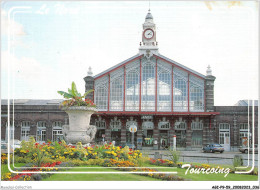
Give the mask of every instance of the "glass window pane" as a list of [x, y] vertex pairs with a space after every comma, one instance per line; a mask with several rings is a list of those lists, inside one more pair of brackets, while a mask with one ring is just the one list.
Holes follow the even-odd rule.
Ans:
[[118, 69], [120, 70], [115, 71], [114, 75], [113, 72], [110, 77], [110, 110], [115, 111], [122, 111], [123, 109], [124, 85], [124, 73], [123, 69]]
[[167, 70], [158, 66], [158, 81], [157, 85], [158, 91], [158, 99], [157, 110], [160, 111], [171, 111], [171, 74], [171, 70]]
[[129, 71], [126, 71], [126, 102], [125, 107], [126, 111], [138, 111], [139, 109], [139, 95], [140, 81], [139, 83], [140, 77], [139, 73], [139, 69], [138, 67], [133, 70]]
[[141, 107], [142, 111], [155, 111], [155, 68], [154, 63], [150, 62], [146, 62], [148, 63], [144, 63], [142, 67], [142, 91], [141, 95], [142, 97]]
[[190, 111], [204, 111], [204, 81], [198, 78], [193, 76], [194, 75], [190, 75], [189, 80], [190, 78], [190, 101], [189, 103], [190, 107]]
[[174, 100], [174, 104], [173, 107], [174, 111], [186, 111], [188, 110], [187, 89], [188, 89], [187, 84], [187, 73], [182, 71], [181, 71], [175, 67], [174, 68], [174, 87], [173, 92], [174, 92], [173, 96]]

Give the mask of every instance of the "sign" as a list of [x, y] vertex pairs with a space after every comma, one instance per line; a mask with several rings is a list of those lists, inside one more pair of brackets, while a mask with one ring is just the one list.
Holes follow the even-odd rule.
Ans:
[[137, 130], [137, 126], [133, 125], [132, 124], [129, 128], [129, 130], [131, 133], [135, 133]]
[[153, 116], [147, 115], [143, 115], [145, 116], [141, 116], [141, 119], [153, 119]]
[[242, 145], [243, 149], [244, 147], [248, 147], [248, 138], [246, 137], [242, 137]]
[[105, 134], [102, 134], [103, 139], [105, 136]]

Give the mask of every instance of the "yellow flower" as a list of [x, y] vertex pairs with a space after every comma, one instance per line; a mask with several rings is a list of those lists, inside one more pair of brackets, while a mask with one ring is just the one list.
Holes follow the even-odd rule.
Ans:
[[69, 154], [72, 155], [74, 155], [74, 153]]
[[85, 153], [86, 157], [88, 154], [89, 153]]

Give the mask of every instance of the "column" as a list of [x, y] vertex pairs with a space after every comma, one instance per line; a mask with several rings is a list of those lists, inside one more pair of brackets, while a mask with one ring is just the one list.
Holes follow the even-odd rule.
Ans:
[[[137, 120], [138, 125], [137, 128], [137, 149], [141, 150], [142, 148], [142, 142], [143, 144], [142, 139], [143, 141], [142, 136], [142, 122], [141, 118], [136, 118]], [[138, 143], [138, 139], [141, 139], [141, 143]]]
[[6, 135], [5, 137], [6, 133], [6, 122], [8, 122], [4, 119], [2, 119], [1, 124], [1, 139], [6, 139]]
[[[233, 141], [232, 145], [233, 143], [233, 147], [235, 150], [233, 151], [237, 151], [239, 145], [238, 141], [239, 143], [239, 137], [238, 132], [239, 130], [237, 124], [237, 117], [238, 116], [234, 115], [233, 122], [233, 129], [231, 126], [230, 130], [230, 137], [232, 133], [231, 132], [232, 130], [233, 132]], [[230, 139], [232, 139], [231, 137]]]
[[126, 118], [122, 118], [121, 120], [122, 124], [121, 129], [121, 142], [119, 143], [123, 144], [126, 143]]
[[204, 120], [203, 130], [202, 143], [203, 147], [204, 146], [208, 144], [209, 142], [208, 132], [209, 126], [209, 121], [206, 117]]
[[[91, 76], [87, 76], [84, 78], [85, 84], [85, 92], [89, 91], [90, 90], [94, 89], [94, 78]], [[94, 92], [89, 93], [86, 97], [87, 98], [92, 99], [90, 100], [94, 101]]]
[[154, 127], [153, 134], [154, 142], [158, 141], [157, 142], [157, 144], [154, 143], [153, 148], [154, 150], [158, 150], [159, 148], [159, 137], [158, 122], [158, 118], [154, 116]]
[[49, 122], [47, 122], [46, 131], [46, 142], [50, 141], [48, 140], [52, 141], [52, 124], [49, 120]]
[[31, 121], [30, 132], [30, 136], [33, 136], [36, 141], [37, 129], [37, 123], [33, 121], [32, 123]]
[[211, 75], [207, 75], [206, 77], [205, 86], [205, 96], [206, 104], [205, 108], [206, 106], [206, 111], [209, 112], [214, 111], [214, 82], [216, 78], [216, 77]]
[[[21, 122], [17, 122], [19, 123], [15, 123], [14, 130], [14, 139], [22, 140], [21, 139]], [[12, 140], [12, 137], [11, 138]]]
[[169, 122], [170, 122], [170, 130], [169, 132], [170, 144], [171, 149], [173, 146], [173, 137], [175, 134], [175, 127], [174, 129], [175, 120], [173, 116], [172, 120], [171, 118]]
[[211, 118], [213, 119], [210, 119], [210, 123], [211, 127], [209, 131], [210, 135], [210, 143], [220, 142], [219, 141], [219, 131], [217, 127], [217, 120], [215, 118]]
[[107, 141], [107, 143], [111, 142], [111, 134], [110, 123], [110, 119], [112, 118], [107, 117], [109, 118], [105, 118], [106, 124], [105, 137], [105, 141]]
[[192, 135], [191, 126], [191, 118], [188, 118], [187, 121], [186, 138], [186, 150], [191, 150], [191, 139]]

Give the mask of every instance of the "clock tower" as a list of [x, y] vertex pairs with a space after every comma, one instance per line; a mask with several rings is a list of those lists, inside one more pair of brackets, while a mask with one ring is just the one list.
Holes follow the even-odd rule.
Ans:
[[146, 16], [145, 21], [143, 25], [142, 40], [140, 43], [139, 53], [142, 54], [146, 55], [146, 56], [150, 57], [154, 54], [158, 54], [158, 48], [157, 46], [158, 44], [156, 40], [156, 26], [153, 21], [153, 17], [151, 13], [150, 12], [150, 8]]

